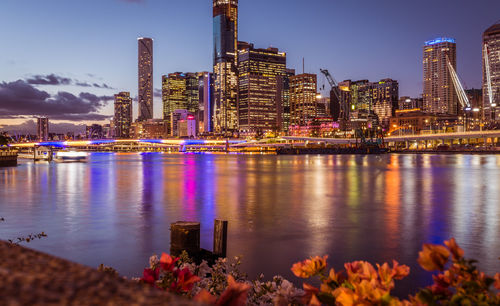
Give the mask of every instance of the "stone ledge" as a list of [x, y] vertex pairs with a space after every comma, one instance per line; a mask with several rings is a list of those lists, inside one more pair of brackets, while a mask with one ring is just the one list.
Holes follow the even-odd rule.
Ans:
[[12, 244], [0, 240], [0, 304], [5, 305], [128, 305], [195, 305], [195, 303], [177, 296], [149, 287], [149, 286], [109, 275], [91, 268], [17, 245]]

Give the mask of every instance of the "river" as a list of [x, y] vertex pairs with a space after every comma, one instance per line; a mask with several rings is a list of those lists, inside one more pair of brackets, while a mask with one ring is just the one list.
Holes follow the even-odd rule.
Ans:
[[413, 287], [428, 285], [431, 275], [423, 271], [416, 262], [421, 245], [426, 242], [439, 243], [454, 236], [469, 256], [479, 260], [481, 268], [492, 275], [500, 269], [500, 155], [384, 155], [290, 156], [256, 155], [123, 154], [93, 153], [87, 163], [35, 163], [22, 160], [17, 168], [0, 168], [0, 216], [6, 220], [0, 223], [0, 238], [5, 239], [44, 231], [49, 237], [31, 242], [27, 246], [93, 267], [103, 264], [114, 267], [124, 276], [140, 276], [152, 253], [169, 252], [169, 223], [181, 220], [201, 222], [201, 246], [209, 250], [212, 246], [213, 219], [218, 218], [229, 220], [228, 256], [243, 255], [243, 270], [255, 277], [262, 272], [268, 277], [279, 274], [300, 283], [289, 270], [293, 263], [314, 255], [329, 255], [329, 263], [339, 270], [346, 261], [363, 260], [379, 263], [394, 259], [411, 267], [411, 276], [397, 284], [399, 294], [407, 294]]

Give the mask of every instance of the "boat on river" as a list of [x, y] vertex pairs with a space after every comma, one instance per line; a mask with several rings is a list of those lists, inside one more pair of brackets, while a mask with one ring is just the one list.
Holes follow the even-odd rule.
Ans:
[[70, 151], [58, 151], [55, 155], [54, 161], [59, 162], [87, 162], [88, 158], [88, 153], [84, 152]]

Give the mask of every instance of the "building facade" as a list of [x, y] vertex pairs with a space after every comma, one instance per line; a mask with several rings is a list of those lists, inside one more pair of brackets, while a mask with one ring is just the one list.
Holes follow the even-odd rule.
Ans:
[[278, 83], [283, 82], [283, 78], [286, 73], [286, 54], [280, 51], [276, 48], [258, 49], [254, 48], [253, 44], [249, 44], [239, 51], [238, 60], [238, 74], [239, 98], [238, 109], [239, 129], [240, 133], [251, 135], [258, 133], [275, 132], [281, 131], [282, 121], [282, 92], [283, 86]]
[[287, 68], [284, 75], [278, 85], [283, 87], [281, 91], [282, 93], [282, 100], [281, 98], [282, 110], [281, 116], [282, 124], [282, 130], [284, 133], [288, 133], [290, 124], [290, 111], [291, 113], [290, 106], [290, 77], [295, 76], [295, 69], [291, 69]]
[[171, 114], [176, 110], [187, 110], [188, 108], [186, 74], [180, 72], [176, 72], [166, 75], [162, 76], [162, 91], [163, 113], [163, 117], [167, 125], [169, 130], [171, 126]]
[[421, 98], [412, 98], [408, 96], [404, 96], [399, 98], [398, 109], [401, 110], [422, 110], [423, 108], [423, 99]]
[[143, 121], [153, 119], [153, 39], [149, 38], [138, 38], [138, 93], [139, 115], [138, 120]]
[[113, 122], [114, 128], [114, 138], [130, 138], [130, 132], [132, 121], [132, 99], [129, 92], [121, 92], [115, 95], [114, 102], [114, 118]]
[[383, 79], [378, 82], [372, 83], [372, 97], [373, 111], [377, 116], [379, 120], [379, 124], [384, 128], [388, 128], [390, 123], [390, 118], [395, 115], [395, 111], [399, 108], [398, 102], [399, 96], [399, 85], [397, 81], [390, 79]]
[[217, 133], [223, 134], [238, 130], [237, 106], [238, 100], [237, 56], [238, 36], [238, 0], [213, 0], [213, 27], [214, 49], [214, 101], [213, 130]]
[[209, 133], [213, 131], [213, 86], [213, 74], [208, 72], [198, 72], [198, 94], [199, 100], [198, 113], [197, 120], [199, 124], [199, 133]]
[[306, 125], [309, 119], [314, 119], [317, 114], [317, 74], [304, 74], [306, 73], [289, 77], [290, 93], [290, 125], [299, 126]]
[[500, 21], [486, 30], [483, 34], [483, 84], [482, 89], [484, 116], [486, 122], [495, 122], [500, 121]]
[[49, 140], [49, 119], [44, 117], [45, 118], [37, 118], [37, 132], [38, 140], [41, 141], [45, 141]]
[[449, 60], [456, 72], [456, 44], [454, 39], [450, 38], [437, 38], [426, 42], [423, 48], [423, 93], [424, 109], [426, 112], [443, 114], [458, 115], [458, 98], [453, 83], [450, 71], [448, 65]]

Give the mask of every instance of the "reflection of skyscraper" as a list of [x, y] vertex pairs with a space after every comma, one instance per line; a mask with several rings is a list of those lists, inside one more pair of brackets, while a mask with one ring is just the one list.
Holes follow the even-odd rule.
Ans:
[[423, 51], [423, 62], [424, 86], [423, 91], [424, 107], [425, 111], [433, 113], [439, 113], [457, 115], [458, 100], [447, 63], [448, 59], [456, 71], [456, 44], [454, 39], [450, 38], [438, 38], [434, 40], [426, 42]]
[[138, 90], [139, 114], [138, 121], [145, 121], [149, 119], [153, 119], [153, 39], [149, 38], [138, 38]]
[[233, 131], [238, 129], [237, 107], [238, 98], [237, 59], [238, 15], [238, 0], [213, 0], [213, 24], [214, 46], [214, 111], [214, 131], [220, 133], [228, 131]]
[[47, 141], [49, 136], [49, 122], [48, 118], [37, 118], [37, 132], [39, 141]]
[[114, 120], [115, 134], [114, 134], [116, 138], [130, 138], [130, 130], [132, 122], [132, 100], [129, 92], [121, 92], [115, 95], [114, 110]]
[[500, 108], [500, 21], [486, 30], [483, 34], [483, 100], [483, 104], [485, 115], [485, 120], [489, 121], [492, 120], [500, 120], [500, 116], [499, 112]]

